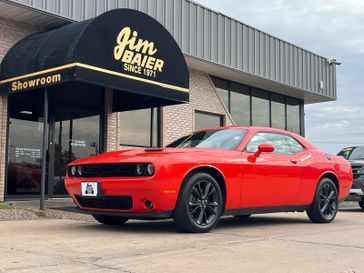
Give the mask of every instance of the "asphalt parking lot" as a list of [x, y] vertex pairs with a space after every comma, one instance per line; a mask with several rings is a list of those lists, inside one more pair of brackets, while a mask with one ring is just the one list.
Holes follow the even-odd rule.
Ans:
[[180, 272], [332, 272], [364, 272], [364, 212], [355, 207], [342, 209], [332, 224], [311, 224], [304, 213], [283, 213], [254, 216], [249, 219], [224, 218], [215, 230], [208, 234], [177, 234], [171, 221], [146, 222], [142, 221], [131, 221], [121, 227], [109, 227], [88, 221], [81, 221], [61, 219], [49, 219], [18, 221], [0, 221], [0, 271], [5, 272], [96, 272], [127, 272], [131, 273]]

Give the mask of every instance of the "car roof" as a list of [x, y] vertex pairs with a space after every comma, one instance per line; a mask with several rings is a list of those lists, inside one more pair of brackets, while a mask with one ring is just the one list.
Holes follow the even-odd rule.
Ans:
[[219, 127], [214, 127], [197, 130], [194, 132], [205, 131], [213, 130], [230, 129], [244, 129], [252, 131], [264, 131], [275, 132], [279, 133], [292, 134], [297, 135], [295, 133], [281, 129], [274, 128], [270, 127], [256, 126], [221, 126]]
[[297, 134], [289, 131], [270, 127], [254, 126], [219, 126], [221, 127], [217, 127], [207, 128], [194, 131], [196, 132], [226, 129], [244, 129], [249, 131], [249, 133], [253, 134], [257, 132], [266, 132], [279, 133], [283, 134], [290, 135], [293, 137], [307, 148], [319, 150], [317, 147], [300, 135]]

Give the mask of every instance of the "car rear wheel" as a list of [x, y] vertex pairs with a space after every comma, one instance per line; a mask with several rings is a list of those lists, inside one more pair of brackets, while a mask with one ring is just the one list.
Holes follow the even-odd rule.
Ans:
[[128, 221], [128, 218], [114, 216], [100, 215], [94, 214], [93, 217], [94, 217], [96, 221], [105, 225], [121, 225]]
[[335, 218], [337, 213], [338, 207], [338, 192], [336, 187], [334, 183], [331, 179], [327, 178], [322, 178], [319, 183], [317, 187], [313, 202], [310, 207], [307, 211], [308, 216], [312, 222], [317, 223], [328, 223], [332, 222]]
[[223, 199], [221, 190], [216, 180], [210, 175], [206, 173], [198, 172], [199, 173], [194, 173], [187, 178], [181, 189], [180, 193], [174, 214], [174, 221], [177, 228], [184, 232], [203, 233], [208, 232], [217, 225], [223, 210]]
[[364, 209], [364, 197], [362, 197], [361, 201], [358, 202], [359, 206], [363, 209]]

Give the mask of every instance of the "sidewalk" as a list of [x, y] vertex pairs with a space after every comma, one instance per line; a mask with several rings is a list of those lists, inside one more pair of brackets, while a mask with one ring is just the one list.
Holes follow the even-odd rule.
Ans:
[[45, 210], [39, 210], [39, 199], [30, 200], [22, 201], [24, 200], [8, 201], [4, 203], [0, 203], [0, 220], [33, 220], [45, 218], [65, 219], [87, 221], [94, 221], [92, 216], [84, 214], [79, 213], [79, 211], [74, 203], [71, 198], [58, 198], [52, 199], [45, 200]]

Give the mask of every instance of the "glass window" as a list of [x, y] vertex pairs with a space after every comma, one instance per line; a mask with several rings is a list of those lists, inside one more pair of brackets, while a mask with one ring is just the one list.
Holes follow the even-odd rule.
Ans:
[[223, 102], [227, 109], [229, 109], [229, 94], [228, 85], [229, 85], [228, 81], [213, 77], [211, 77], [216, 89], [219, 96]]
[[167, 147], [176, 147], [182, 143], [184, 141], [192, 135], [187, 135], [185, 136], [184, 136], [174, 141], [166, 146]]
[[274, 128], [283, 129], [285, 129], [285, 97], [282, 95], [275, 94], [271, 94], [271, 120], [272, 124], [270, 125]]
[[336, 155], [346, 158], [344, 159], [349, 159], [350, 156], [352, 152], [356, 147], [347, 147], [343, 149]]
[[229, 108], [229, 94], [228, 90], [219, 88], [216, 88], [218, 94], [224, 104], [227, 109]]
[[255, 152], [258, 150], [258, 146], [261, 144], [265, 143], [269, 143], [273, 145], [275, 149], [273, 153], [276, 154], [290, 154], [292, 153], [284, 136], [285, 135], [274, 133], [265, 133], [261, 132], [263, 133], [258, 133], [252, 137], [245, 149], [246, 152]]
[[253, 89], [252, 94], [252, 122], [253, 126], [270, 126], [269, 109], [269, 96], [268, 92], [262, 91], [264, 90]]
[[300, 152], [304, 150], [305, 149], [302, 145], [302, 144], [297, 141], [297, 140], [290, 136], [286, 135], [284, 136], [287, 143], [291, 152], [291, 154], [295, 154]]
[[236, 125], [249, 126], [249, 125], [270, 127], [281, 129], [285, 129], [300, 134], [301, 132], [301, 125], [300, 100], [288, 97], [278, 94], [259, 89], [214, 77], [211, 77], [214, 83], [218, 93], [234, 119]]
[[357, 147], [355, 148], [354, 148], [348, 157], [348, 159], [353, 160], [364, 160], [364, 147]]
[[158, 138], [159, 134], [158, 125], [159, 120], [158, 117], [158, 111], [155, 107], [153, 108], [144, 109], [120, 112], [120, 141], [122, 146], [149, 147], [154, 146], [158, 146]]
[[175, 147], [182, 148], [189, 148], [193, 147], [202, 148], [214, 148], [230, 150], [235, 150], [244, 138], [246, 134], [246, 130], [242, 129], [222, 129], [218, 130], [213, 130], [201, 131], [193, 134], [186, 138], [183, 142]]
[[300, 134], [300, 117], [299, 100], [287, 97], [287, 101], [286, 99], [287, 105], [287, 130], [295, 133]]
[[249, 87], [242, 85], [231, 83], [230, 104], [230, 112], [232, 115], [234, 119], [236, 125], [250, 126], [250, 92]]
[[[15, 194], [19, 195], [34, 194], [39, 194], [40, 190], [41, 170], [42, 151], [43, 129], [43, 122], [41, 119], [29, 120], [13, 118], [9, 118], [9, 125], [8, 171], [7, 176], [7, 194], [11, 195]], [[29, 117], [33, 114], [30, 112]]]
[[195, 114], [195, 130], [201, 130], [199, 129], [209, 128], [218, 127], [223, 125], [223, 115], [216, 114], [204, 112], [196, 111]]

